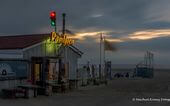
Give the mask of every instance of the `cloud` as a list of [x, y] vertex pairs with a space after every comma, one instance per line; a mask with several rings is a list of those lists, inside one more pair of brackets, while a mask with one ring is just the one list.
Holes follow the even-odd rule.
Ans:
[[170, 29], [151, 29], [149, 30], [145, 30], [133, 32], [124, 37], [116, 38], [117, 39], [113, 38], [109, 38], [111, 42], [112, 40], [113, 42], [116, 41], [123, 42], [135, 40], [147, 40], [163, 37], [170, 37]]
[[92, 15], [91, 16], [91, 17], [96, 18], [102, 17], [104, 15], [100, 14], [94, 14]]
[[[167, 60], [168, 62], [170, 59], [169, 55], [167, 54], [170, 54], [170, 37], [159, 37], [157, 38], [145, 40], [131, 40], [124, 42], [120, 42], [116, 44], [116, 46], [118, 49], [118, 51], [114, 52], [106, 52], [106, 60], [110, 60], [114, 63], [112, 64], [123, 64], [121, 63], [127, 64], [125, 63], [132, 64], [136, 64], [142, 60], [146, 51], [150, 51], [154, 53], [155, 57], [155, 64], [167, 64]], [[93, 39], [89, 38], [86, 38], [88, 39], [83, 41], [85, 42], [82, 42], [76, 43], [76, 46], [81, 48], [80, 49], [85, 53], [83, 56], [80, 61], [82, 63], [87, 63], [85, 62], [89, 59], [92, 60], [93, 63], [98, 63], [99, 61], [99, 43], [97, 42], [93, 42]]]
[[148, 11], [146, 11], [145, 15], [147, 19], [148, 19], [153, 22], [155, 22], [159, 21], [160, 23], [160, 21], [165, 22], [170, 22], [170, 17], [169, 19], [170, 15], [169, 11], [170, 9], [169, 5], [170, 1], [168, 0], [155, 0], [155, 1], [151, 3], [149, 9], [148, 7]]
[[[170, 35], [170, 29], [152, 29], [148, 30], [145, 30], [133, 32], [129, 34], [126, 36], [120, 37], [122, 36], [115, 38], [111, 35], [109, 34], [112, 33], [112, 34], [114, 33], [109, 31], [93, 32], [85, 32], [77, 33], [73, 35], [71, 35], [68, 37], [75, 39], [80, 40], [84, 41], [82, 40], [86, 40], [86, 38], [91, 38], [96, 40], [93, 41], [99, 42], [100, 35], [101, 33], [103, 37], [104, 35], [106, 39], [111, 42], [123, 42], [137, 40], [148, 40], [157, 38], [162, 37], [169, 37]], [[118, 33], [120, 32], [115, 32]]]
[[131, 34], [130, 34], [128, 38], [133, 40], [137, 39], [135, 40], [146, 40], [155, 38], [162, 37], [170, 36], [170, 29], [155, 29], [157, 30], [154, 29], [152, 30], [138, 31]]
[[51, 10], [55, 10], [57, 14], [57, 28], [61, 29], [61, 23], [62, 18], [61, 17], [63, 12], [67, 13], [66, 22], [67, 27], [70, 26], [77, 32], [80, 30], [86, 29], [95, 28], [99, 30], [122, 30], [126, 31], [133, 30], [133, 31], [145, 21], [144, 13], [152, 2], [151, 1], [153, 0], [144, 0], [140, 1], [132, 0], [128, 1], [122, 0], [68, 0], [55, 1], [29, 0], [30, 1], [17, 0], [13, 1], [9, 0], [4, 0], [6, 1], [0, 1], [0, 14], [4, 14], [0, 16], [0, 32], [3, 33], [11, 33], [9, 34], [15, 33], [19, 34], [30, 33], [39, 33], [36, 31], [41, 31], [42, 28], [50, 26], [49, 13]]
[[80, 32], [73, 35], [69, 35], [71, 36], [68, 35], [69, 39], [70, 38], [78, 40], [87, 40], [87, 38], [95, 39], [94, 42], [96, 39], [96, 42], [98, 38], [99, 40], [101, 33], [108, 33], [108, 31], [102, 31], [100, 32]]
[[[99, 52], [95, 49], [98, 45], [100, 37], [100, 33], [103, 32], [103, 35], [111, 42], [118, 42], [120, 49], [116, 55], [110, 53], [109, 57], [115, 59], [116, 57], [116, 62], [128, 62], [132, 61], [135, 63], [142, 54], [144, 54], [145, 50], [152, 50], [163, 55], [169, 53], [169, 42], [170, 18], [170, 13], [169, 0], [26, 0], [28, 1], [20, 0], [0, 0], [0, 15], [1, 13], [0, 22], [0, 34], [6, 35], [38, 33], [48, 33], [54, 30], [50, 27], [49, 12], [53, 10], [57, 12], [57, 30], [61, 30], [62, 26], [62, 13], [65, 12], [66, 14], [66, 28], [76, 33], [75, 35], [70, 37], [77, 39], [76, 44], [80, 49], [80, 50], [85, 51], [84, 59], [86, 60], [90, 57], [92, 57], [94, 61], [98, 61], [98, 56], [95, 55]], [[169, 59], [168, 55], [164, 55]], [[167, 58], [161, 57], [165, 59]], [[163, 60], [160, 61], [163, 62]]]

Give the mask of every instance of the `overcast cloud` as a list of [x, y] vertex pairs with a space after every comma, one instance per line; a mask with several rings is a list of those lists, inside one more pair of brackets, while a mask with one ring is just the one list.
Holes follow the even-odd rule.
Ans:
[[[52, 28], [50, 27], [49, 12], [54, 9], [57, 13], [57, 26], [58, 30], [61, 29], [61, 16], [63, 12], [67, 13], [67, 28], [76, 33], [95, 32], [109, 32], [105, 35], [110, 35], [110, 38], [114, 38], [118, 39], [123, 37], [127, 37], [135, 32], [138, 32], [148, 30], [157, 30], [170, 29], [170, 6], [169, 8], [170, 0], [0, 0], [0, 36], [7, 35], [23, 34], [42, 33], [48, 33], [52, 31]], [[167, 36], [163, 36], [161, 35], [157, 38], [141, 40], [128, 40], [123, 42], [119, 42], [117, 45], [119, 49], [116, 53], [107, 52], [107, 59], [112, 61], [116, 64], [124, 64], [126, 63], [135, 64], [142, 60], [144, 54], [147, 50], [152, 51], [155, 55], [155, 60], [156, 64], [169, 64], [170, 60], [170, 50], [169, 33], [166, 33]], [[90, 59], [93, 63], [98, 63], [99, 57], [98, 59], [99, 54], [98, 52], [99, 46], [96, 41], [99, 35], [96, 35], [96, 37], [87, 37], [83, 40], [77, 42], [76, 46], [85, 53], [80, 62], [84, 63]]]

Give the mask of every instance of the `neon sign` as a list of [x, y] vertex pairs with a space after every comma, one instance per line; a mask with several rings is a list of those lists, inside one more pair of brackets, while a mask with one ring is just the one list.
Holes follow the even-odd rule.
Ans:
[[66, 35], [62, 36], [58, 35], [56, 32], [52, 32], [51, 35], [51, 40], [55, 42], [56, 43], [61, 44], [65, 46], [68, 46], [74, 44], [74, 40], [67, 38]]
[[53, 40], [52, 42], [50, 38], [48, 38], [48, 39], [44, 41], [44, 45], [45, 43], [44, 47], [45, 51], [47, 51], [49, 53], [53, 53], [58, 50], [61, 46], [61, 44], [56, 44]]

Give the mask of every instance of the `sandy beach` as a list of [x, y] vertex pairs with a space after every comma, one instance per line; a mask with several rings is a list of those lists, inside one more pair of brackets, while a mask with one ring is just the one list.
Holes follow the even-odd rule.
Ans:
[[114, 106], [112, 105], [121, 106], [129, 105], [132, 106], [153, 106], [169, 106], [170, 104], [170, 73], [166, 71], [156, 71], [155, 73], [155, 77], [152, 79], [143, 79], [139, 78], [131, 79], [124, 78], [118, 79], [113, 79], [111, 82], [110, 80], [107, 86], [103, 85], [82, 87], [77, 90], [63, 94], [57, 93], [59, 94], [55, 94], [52, 96], [38, 96], [37, 98], [23, 99], [0, 99], [0, 106], [58, 106], [109, 106]]

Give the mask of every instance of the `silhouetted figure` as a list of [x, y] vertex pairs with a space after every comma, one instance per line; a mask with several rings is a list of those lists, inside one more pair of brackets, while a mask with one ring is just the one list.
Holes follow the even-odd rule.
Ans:
[[61, 80], [61, 92], [64, 93], [65, 93], [66, 89], [65, 82], [66, 84], [66, 81], [64, 77], [62, 75]]
[[129, 73], [126, 73], [126, 78], [129, 78]]

